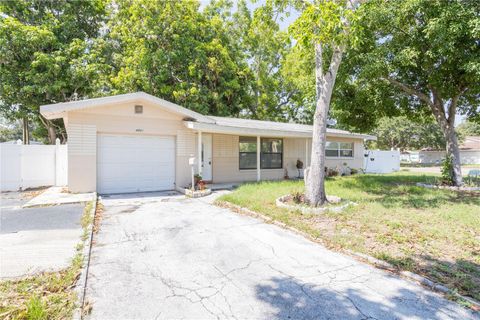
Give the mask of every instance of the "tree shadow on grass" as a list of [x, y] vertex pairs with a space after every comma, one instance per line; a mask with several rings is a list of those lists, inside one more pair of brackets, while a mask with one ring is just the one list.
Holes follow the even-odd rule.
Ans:
[[273, 307], [273, 315], [269, 314], [266, 318], [271, 319], [406, 319], [478, 319], [479, 314], [464, 308], [429, 292], [423, 293], [405, 288], [401, 289], [387, 297], [383, 297], [375, 293], [367, 295], [365, 291], [353, 288], [347, 289], [335, 288], [335, 285], [331, 285], [327, 288], [301, 282], [293, 278], [287, 277], [274, 277], [269, 280], [269, 284], [256, 285], [256, 295], [259, 300]]
[[350, 190], [357, 190], [374, 196], [371, 201], [376, 202], [387, 208], [397, 207], [418, 208], [431, 208], [438, 207], [445, 204], [465, 204], [480, 205], [480, 192], [457, 192], [449, 190], [445, 190], [429, 189], [424, 187], [416, 186], [416, 182], [428, 182], [428, 177], [411, 175], [392, 176], [358, 175], [346, 178], [338, 183], [344, 188]]

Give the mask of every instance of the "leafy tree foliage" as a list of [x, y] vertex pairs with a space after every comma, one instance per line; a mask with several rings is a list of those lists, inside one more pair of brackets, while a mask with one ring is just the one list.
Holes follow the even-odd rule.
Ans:
[[457, 132], [462, 135], [465, 136], [480, 136], [480, 123], [469, 121], [468, 121], [461, 123], [457, 128]]
[[207, 15], [199, 11], [199, 3], [192, 1], [177, 1], [124, 0], [115, 2], [117, 6], [109, 23], [110, 37], [117, 49], [113, 57], [115, 72], [112, 78], [113, 92], [144, 91], [180, 104], [198, 112], [217, 115], [235, 115], [248, 106], [249, 98], [247, 91], [249, 75], [248, 67], [243, 58], [243, 53], [239, 51], [220, 15], [221, 10], [209, 9]]
[[399, 117], [386, 117], [379, 119], [376, 129], [371, 133], [377, 136], [377, 140], [373, 143], [372, 147], [383, 149], [399, 148], [402, 150], [417, 150], [425, 148], [429, 148], [441, 150], [445, 148], [445, 139], [438, 125], [431, 121], [424, 123], [417, 123], [403, 116]]
[[347, 52], [339, 88], [335, 97], [335, 117], [341, 122], [347, 122], [358, 129], [366, 129], [373, 126], [378, 118], [387, 115], [403, 115], [421, 120], [434, 116], [445, 137], [447, 153], [452, 156], [455, 185], [462, 184], [458, 140], [454, 129], [455, 117], [458, 112], [472, 118], [478, 117], [480, 109], [479, 99], [480, 89], [480, 48], [478, 41], [480, 34], [479, 6], [477, 1], [409, 0], [400, 1], [372, 0], [362, 5], [359, 11], [360, 38], [363, 44]]
[[291, 51], [291, 42], [288, 33], [281, 31], [277, 22], [280, 14], [270, 5], [265, 5], [257, 8], [252, 12], [248, 9], [246, 0], [238, 1], [232, 23], [233, 33], [238, 41], [240, 49], [244, 53], [251, 71], [252, 79], [249, 84], [248, 93], [252, 100], [244, 114], [254, 118], [269, 120], [283, 121], [296, 117], [291, 108], [291, 102], [297, 91], [284, 76], [282, 69], [286, 55]]
[[59, 122], [52, 122], [40, 117], [38, 109], [39, 105], [77, 99], [92, 93], [99, 79], [100, 63], [94, 43], [90, 40], [98, 36], [100, 27], [105, 13], [105, 4], [100, 0], [76, 1], [58, 1], [21, 0], [0, 2], [0, 113], [10, 119], [23, 119], [27, 121], [41, 122], [48, 131], [50, 142], [54, 143], [58, 131], [63, 131], [63, 124]]

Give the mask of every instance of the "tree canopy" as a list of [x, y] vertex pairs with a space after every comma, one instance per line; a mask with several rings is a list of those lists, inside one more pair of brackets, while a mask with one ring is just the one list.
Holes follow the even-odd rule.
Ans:
[[478, 119], [480, 112], [480, 18], [478, 1], [410, 0], [397, 1], [379, 0], [370, 0], [360, 7], [358, 18], [360, 44], [347, 52], [344, 67], [341, 72], [339, 85], [334, 98], [334, 116], [339, 122], [361, 131], [375, 127], [378, 119], [385, 116], [402, 115], [422, 121], [434, 118], [442, 131], [446, 141], [446, 150], [453, 163], [452, 177], [456, 185], [462, 184], [458, 139], [454, 127], [457, 113], [462, 114], [471, 119]]
[[101, 69], [98, 64], [95, 48], [92, 40], [99, 36], [100, 27], [105, 17], [105, 3], [101, 0], [77, 1], [57, 1], [24, 0], [0, 2], [0, 111], [3, 116], [10, 119], [29, 119], [33, 121], [40, 121], [50, 130], [51, 142], [55, 140], [55, 126], [61, 130], [61, 124], [51, 122], [39, 116], [39, 105], [72, 100], [87, 96], [95, 92]]
[[377, 141], [373, 142], [372, 147], [380, 149], [395, 149], [399, 148], [402, 150], [417, 150], [425, 148], [440, 150], [445, 149], [445, 137], [437, 124], [431, 121], [423, 123], [419, 123], [408, 119], [407, 117], [401, 116], [397, 117], [385, 117], [378, 120], [378, 124], [372, 133], [377, 137]]

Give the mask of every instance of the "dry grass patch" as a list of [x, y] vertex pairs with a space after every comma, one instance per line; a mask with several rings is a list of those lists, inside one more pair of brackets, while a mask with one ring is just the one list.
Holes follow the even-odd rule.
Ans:
[[359, 204], [339, 213], [328, 212], [320, 215], [303, 215], [298, 212], [291, 212], [275, 207], [275, 198], [295, 191], [302, 192], [304, 188], [302, 181], [286, 181], [245, 184], [230, 194], [222, 196], [219, 200], [229, 202], [255, 211], [303, 231], [320, 240], [332, 249], [341, 250], [347, 249], [370, 255], [388, 262], [400, 269], [415, 272], [445, 285], [461, 294], [480, 300], [480, 193], [460, 193], [455, 191], [427, 189], [414, 185], [418, 182], [431, 181], [435, 176], [431, 174], [402, 172], [388, 175], [360, 175], [327, 179], [326, 183], [327, 193]]

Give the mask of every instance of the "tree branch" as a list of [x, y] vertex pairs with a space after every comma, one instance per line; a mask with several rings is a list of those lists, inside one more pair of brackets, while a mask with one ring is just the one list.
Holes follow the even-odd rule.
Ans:
[[335, 46], [334, 49], [332, 56], [330, 65], [326, 75], [325, 75], [327, 79], [327, 83], [335, 79], [336, 74], [340, 65], [345, 47], [343, 46]]
[[434, 104], [428, 95], [414, 88], [408, 86], [400, 82], [395, 79], [390, 77], [385, 77], [387, 78], [382, 78], [403, 91], [408, 94], [413, 95], [417, 97], [421, 100], [427, 104], [432, 107]]
[[457, 105], [460, 98], [468, 89], [469, 88], [465, 88], [465, 89], [460, 90], [459, 94], [453, 97], [450, 102], [449, 104], [448, 111], [448, 122], [450, 125], [454, 125], [456, 114]]

